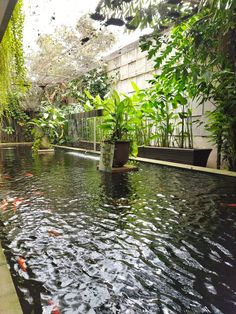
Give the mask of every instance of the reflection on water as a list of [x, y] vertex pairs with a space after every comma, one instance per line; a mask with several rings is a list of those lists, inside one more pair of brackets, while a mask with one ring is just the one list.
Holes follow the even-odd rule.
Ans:
[[87, 159], [95, 160], [99, 161], [99, 156], [95, 156], [90, 154], [85, 153], [71, 152], [67, 152], [64, 154], [66, 154], [82, 158]]
[[[163, 167], [140, 164], [140, 169], [138, 173], [114, 174], [99, 173], [96, 169], [97, 160], [83, 158], [58, 151], [53, 155], [43, 155], [34, 160], [27, 149], [18, 148], [14, 150], [0, 150], [0, 201], [5, 200], [9, 203], [2, 210], [1, 238], [25, 313], [51, 313], [53, 307], [60, 307], [61, 313], [171, 313], [222, 313], [231, 314], [236, 313], [236, 239], [236, 207], [228, 205], [236, 204], [236, 180], [231, 178], [220, 177]], [[16, 263], [19, 255], [24, 257], [28, 266], [27, 272], [23, 272]]]

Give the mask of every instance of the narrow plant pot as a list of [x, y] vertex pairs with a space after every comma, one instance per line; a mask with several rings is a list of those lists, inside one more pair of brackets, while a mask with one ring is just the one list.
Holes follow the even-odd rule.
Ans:
[[213, 149], [189, 149], [185, 148], [163, 147], [139, 146], [138, 151], [138, 157], [145, 158], [160, 160], [177, 163], [188, 164], [194, 165], [197, 166], [206, 167], [208, 158], [212, 150]]
[[115, 167], [115, 168], [124, 166], [127, 162], [129, 158], [129, 150], [130, 142], [128, 141], [119, 141], [115, 142], [114, 156], [113, 161], [113, 165], [111, 166]]

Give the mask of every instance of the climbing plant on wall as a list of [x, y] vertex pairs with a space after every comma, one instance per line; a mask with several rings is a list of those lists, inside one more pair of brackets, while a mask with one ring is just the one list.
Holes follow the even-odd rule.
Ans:
[[23, 31], [24, 17], [22, 9], [23, 1], [19, 0], [15, 7], [13, 14], [9, 22], [5, 33], [1, 43], [0, 44], [0, 119], [6, 110], [9, 112], [10, 106], [8, 94], [12, 92], [22, 94], [26, 91], [26, 70], [24, 62], [23, 43]]

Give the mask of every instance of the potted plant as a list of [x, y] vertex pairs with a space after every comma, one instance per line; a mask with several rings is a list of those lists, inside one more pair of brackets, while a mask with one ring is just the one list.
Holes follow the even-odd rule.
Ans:
[[143, 90], [139, 90], [137, 86], [133, 83], [133, 87], [139, 100], [140, 108], [143, 117], [142, 122], [144, 124], [142, 128], [138, 130], [139, 136], [139, 142], [143, 138], [142, 146], [140, 145], [138, 149], [138, 157], [155, 159], [173, 162], [202, 166], [206, 166], [207, 160], [212, 149], [193, 149], [193, 143], [192, 120], [192, 110], [187, 97], [183, 91], [170, 85], [160, 80], [157, 74], [151, 82], [152, 84], [149, 89]]
[[135, 109], [132, 97], [128, 97], [127, 95], [123, 95], [122, 94], [123, 98], [121, 98], [117, 91], [113, 91], [110, 97], [104, 100], [103, 101], [103, 106], [104, 118], [100, 128], [104, 131], [105, 141], [114, 144], [114, 148], [113, 167], [121, 167], [128, 161], [130, 149], [130, 144], [131, 142], [134, 150], [133, 133], [135, 129], [135, 125], [138, 123], [138, 119], [135, 114]]
[[33, 136], [34, 140], [32, 148], [33, 151], [36, 152], [40, 149], [50, 149], [52, 146], [52, 144], [56, 144], [63, 136], [64, 132], [64, 126], [66, 121], [63, 113], [61, 109], [55, 107], [50, 105], [47, 105], [42, 108], [42, 112], [40, 114], [38, 118], [35, 118], [28, 122], [29, 124], [34, 126], [31, 132]]

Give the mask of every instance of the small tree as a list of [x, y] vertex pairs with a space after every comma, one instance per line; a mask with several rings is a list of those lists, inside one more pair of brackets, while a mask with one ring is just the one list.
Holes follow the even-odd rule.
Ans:
[[102, 64], [101, 57], [102, 52], [103, 52], [110, 48], [114, 41], [114, 35], [106, 29], [97, 29], [90, 19], [84, 15], [78, 22], [75, 29], [63, 26], [57, 29], [53, 35], [41, 35], [38, 40], [39, 49], [40, 50], [30, 56], [30, 78], [40, 84], [44, 85], [61, 82], [70, 81], [79, 77], [90, 70], [100, 66]]

